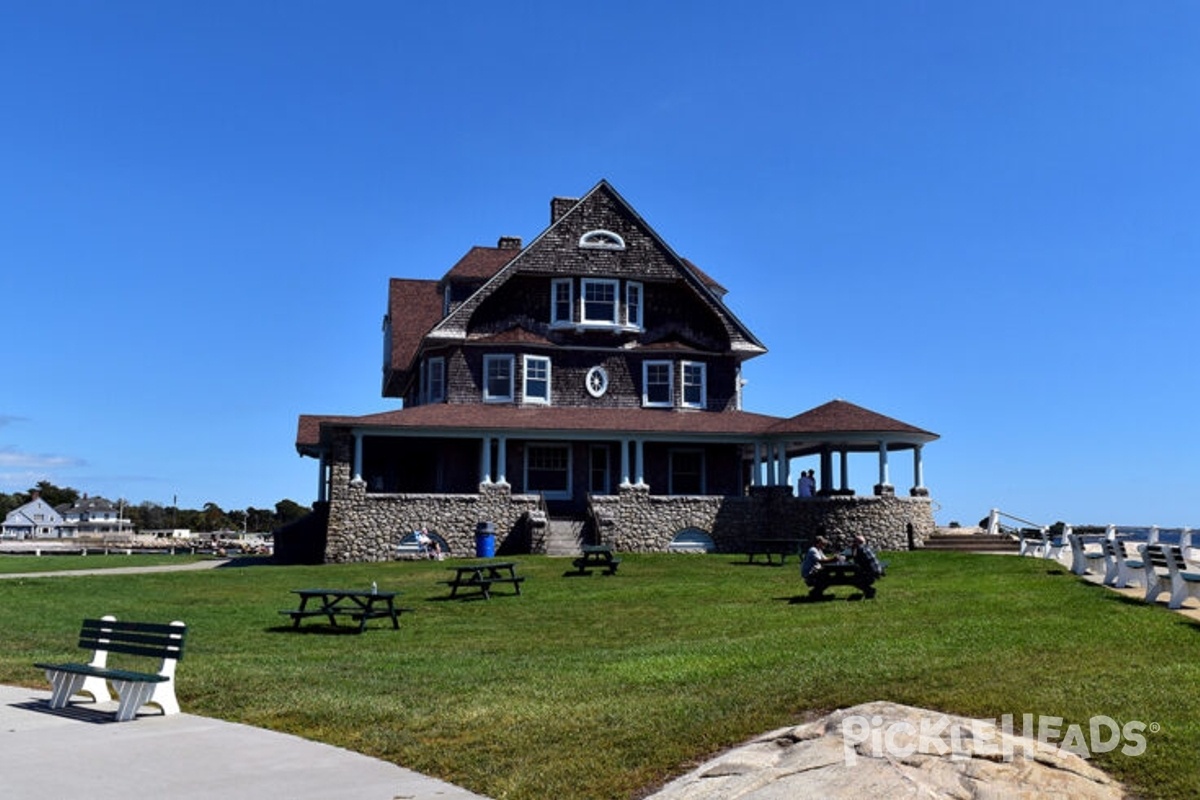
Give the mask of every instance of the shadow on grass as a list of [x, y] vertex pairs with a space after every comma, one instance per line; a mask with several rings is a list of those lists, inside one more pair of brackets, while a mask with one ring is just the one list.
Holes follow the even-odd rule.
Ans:
[[[357, 627], [345, 626], [335, 626], [327, 624], [309, 624], [295, 627], [289, 625], [269, 627], [263, 630], [268, 633], [303, 635], [326, 635], [335, 636], [352, 635], [357, 636], [364, 632]], [[389, 624], [388, 630], [392, 629]]]
[[867, 598], [862, 592], [857, 592], [841, 598], [832, 594], [823, 594], [815, 596], [807, 594], [776, 598], [776, 599], [792, 605], [805, 605], [810, 604], [815, 605], [823, 603], [839, 601], [846, 602], [858, 602], [867, 599], [875, 599], [873, 598]]
[[216, 567], [218, 569], [236, 568], [266, 566], [278, 566], [281, 564], [275, 560], [273, 556], [238, 556], [232, 558]]

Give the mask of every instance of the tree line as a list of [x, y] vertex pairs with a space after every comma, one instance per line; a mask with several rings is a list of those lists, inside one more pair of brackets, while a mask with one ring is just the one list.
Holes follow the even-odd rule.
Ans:
[[[122, 504], [122, 518], [132, 521], [135, 530], [187, 529], [200, 532], [227, 530], [258, 532], [272, 531], [309, 513], [312, 509], [288, 499], [279, 500], [272, 509], [249, 508], [224, 510], [214, 502], [209, 502], [199, 509], [190, 509], [166, 506], [149, 501], [134, 505], [125, 500], [105, 498], [116, 505]], [[49, 505], [56, 508], [64, 504], [72, 504], [83, 496], [78, 490], [68, 487], [59, 487], [48, 481], [40, 481], [33, 491], [0, 494], [0, 516], [5, 516], [11, 511], [29, 502], [35, 489]]]

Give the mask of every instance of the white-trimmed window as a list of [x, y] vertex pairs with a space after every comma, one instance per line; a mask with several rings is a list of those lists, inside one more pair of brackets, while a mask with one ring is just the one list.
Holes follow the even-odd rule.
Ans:
[[631, 327], [642, 328], [643, 284], [639, 282], [631, 281], [626, 284], [625, 299], [625, 306], [626, 324]]
[[525, 467], [524, 483], [526, 492], [535, 494], [540, 493], [549, 499], [570, 499], [572, 490], [571, 479], [571, 450], [567, 444], [548, 444], [538, 443], [527, 445], [525, 449]]
[[440, 403], [445, 401], [445, 357], [432, 357], [427, 360], [427, 367], [424, 375], [426, 384], [423, 393], [426, 403]]
[[485, 355], [483, 362], [483, 398], [485, 402], [509, 402], [513, 400], [514, 373], [514, 357], [510, 355]]
[[550, 358], [544, 356], [524, 355], [523, 360], [523, 395], [525, 403], [550, 405], [551, 367]]
[[597, 229], [583, 234], [579, 241], [579, 247], [586, 249], [622, 250], [626, 248], [625, 240], [618, 234], [609, 230]]
[[580, 322], [588, 324], [618, 325], [618, 304], [619, 284], [618, 280], [604, 279], [585, 279], [581, 281], [582, 314]]
[[669, 493], [673, 495], [700, 495], [705, 494], [704, 451], [696, 449], [671, 449], [670, 457]]
[[681, 365], [682, 388], [681, 405], [688, 408], [704, 408], [706, 395], [706, 364], [701, 362], [683, 361]]
[[669, 361], [645, 361], [643, 365], [643, 386], [642, 405], [649, 407], [671, 407], [673, 403], [673, 363]]
[[573, 310], [574, 306], [573, 287], [573, 279], [555, 279], [551, 281], [551, 325], [572, 323], [574, 317]]

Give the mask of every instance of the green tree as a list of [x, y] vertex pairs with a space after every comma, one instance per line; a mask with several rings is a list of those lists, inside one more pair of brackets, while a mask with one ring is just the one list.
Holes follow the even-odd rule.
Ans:
[[247, 529], [253, 532], [267, 532], [272, 530], [275, 526], [275, 512], [269, 509], [260, 509], [251, 507], [247, 509]]
[[66, 487], [59, 487], [48, 481], [44, 480], [38, 482], [36, 488], [43, 500], [53, 507], [57, 507], [64, 504], [72, 504], [80, 498], [80, 492], [72, 488]]
[[311, 509], [300, 505], [289, 499], [285, 499], [276, 503], [275, 526], [278, 527], [285, 525], [310, 513]]
[[230, 528], [230, 523], [229, 518], [221, 508], [215, 502], [206, 502], [202, 512], [202, 530], [209, 531], [216, 531]]

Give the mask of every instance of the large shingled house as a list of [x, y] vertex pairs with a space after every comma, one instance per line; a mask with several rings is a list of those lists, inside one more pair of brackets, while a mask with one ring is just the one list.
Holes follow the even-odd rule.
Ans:
[[[428, 527], [454, 555], [471, 555], [479, 523], [495, 525], [499, 552], [546, 552], [599, 541], [627, 551], [662, 551], [685, 543], [736, 553], [753, 537], [803, 538], [820, 530], [835, 535], [864, 530], [882, 548], [916, 546], [934, 527], [928, 492], [922, 484], [921, 449], [937, 435], [838, 399], [788, 419], [744, 410], [742, 364], [767, 349], [725, 305], [725, 291], [713, 278], [674, 251], [605, 180], [578, 199], [553, 198], [549, 226], [526, 245], [516, 237], [501, 237], [495, 247], [473, 247], [439, 280], [391, 279], [384, 325], [383, 397], [402, 400], [402, 408], [363, 416], [301, 415], [296, 450], [320, 461], [317, 504], [312, 519], [277, 536], [276, 550], [284, 559], [337, 561], [389, 560], [413, 529]], [[878, 453], [878, 478], [869, 494], [858, 495], [849, 484], [847, 453]], [[807, 455], [819, 464], [819, 490], [813, 498], [794, 497], [789, 463]], [[912, 451], [914, 487], [898, 496], [889, 481], [888, 458], [897, 451]]]

